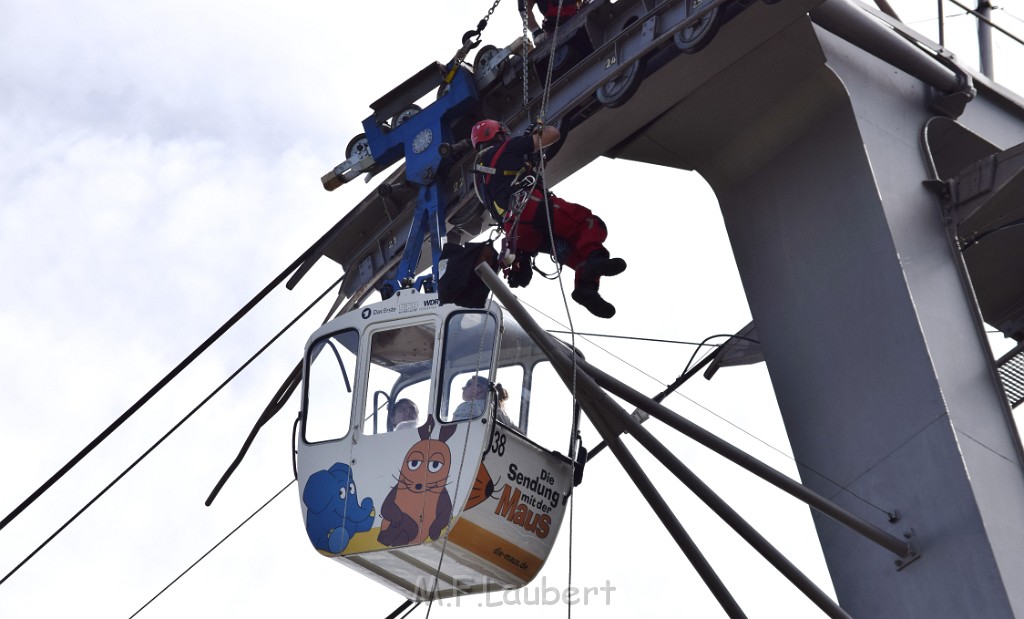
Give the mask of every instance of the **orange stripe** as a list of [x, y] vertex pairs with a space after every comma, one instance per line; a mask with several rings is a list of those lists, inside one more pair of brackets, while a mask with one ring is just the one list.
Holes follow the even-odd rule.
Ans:
[[543, 564], [543, 560], [477, 524], [462, 517], [449, 534], [449, 541], [527, 581], [533, 580]]

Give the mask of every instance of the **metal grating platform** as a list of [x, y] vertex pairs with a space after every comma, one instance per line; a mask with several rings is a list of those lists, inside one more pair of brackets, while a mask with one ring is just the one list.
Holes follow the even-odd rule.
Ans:
[[1024, 401], [1024, 343], [1015, 348], [997, 362], [997, 368], [1005, 390], [1011, 409], [1015, 408]]

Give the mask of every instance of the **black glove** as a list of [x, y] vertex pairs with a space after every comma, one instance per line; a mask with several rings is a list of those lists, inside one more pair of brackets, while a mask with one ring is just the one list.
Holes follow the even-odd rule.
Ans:
[[507, 281], [510, 288], [524, 287], [528, 286], [532, 279], [533, 273], [532, 262], [533, 254], [521, 250], [517, 250], [514, 261], [505, 271]]

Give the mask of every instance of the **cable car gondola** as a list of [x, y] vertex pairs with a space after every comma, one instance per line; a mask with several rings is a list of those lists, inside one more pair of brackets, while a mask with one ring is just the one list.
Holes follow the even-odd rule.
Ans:
[[[547, 358], [519, 326], [494, 303], [482, 310], [439, 304], [437, 295], [406, 288], [384, 301], [351, 311], [325, 324], [311, 336], [306, 346], [300, 431], [297, 442], [297, 469], [303, 516], [310, 541], [318, 551], [417, 601], [524, 586], [537, 574], [548, 557], [563, 518], [573, 475], [572, 461], [531, 441], [525, 433], [535, 403], [530, 396], [536, 373], [552, 370]], [[415, 425], [394, 427], [387, 418], [400, 400], [415, 402], [419, 412]], [[499, 382], [514, 386], [510, 409], [515, 421], [501, 418], [497, 398]], [[483, 377], [489, 387], [486, 397], [472, 401], [470, 384]]]
[[[453, 191], [462, 172], [455, 163], [457, 139], [481, 114], [474, 76], [456, 61], [451, 71], [435, 62], [371, 105], [375, 113], [363, 121], [366, 151], [342, 163], [322, 179], [328, 190], [365, 171], [376, 171], [405, 158], [405, 185], [417, 191], [408, 234], [397, 269], [371, 261], [346, 264], [347, 272], [377, 282], [383, 301], [349, 310], [320, 327], [307, 341], [303, 364], [302, 404], [296, 434], [296, 469], [303, 519], [313, 548], [416, 601], [521, 587], [537, 575], [549, 555], [564, 514], [575, 471], [570, 458], [543, 448], [526, 436], [530, 413], [537, 408], [530, 396], [536, 376], [555, 372], [543, 351], [493, 302], [479, 309], [441, 302], [437, 293], [447, 206], [457, 199]], [[386, 121], [439, 86], [440, 98], [402, 122]], [[400, 406], [415, 410], [413, 423], [396, 424], [392, 415]], [[417, 276], [425, 239], [430, 246], [430, 272]], [[499, 396], [507, 393], [510, 418], [505, 415]], [[472, 44], [470, 39], [456, 57], [460, 59]]]

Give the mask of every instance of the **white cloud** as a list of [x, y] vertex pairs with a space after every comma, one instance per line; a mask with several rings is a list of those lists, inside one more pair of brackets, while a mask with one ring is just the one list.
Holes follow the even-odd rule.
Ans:
[[[432, 60], [447, 60], [491, 3], [199, 2], [195, 0], [67, 3], [45, 0], [0, 7], [0, 420], [1, 516], [9, 511], [161, 378], [361, 198], [368, 187], [357, 181], [328, 195], [318, 177], [343, 159], [342, 150], [376, 99]], [[324, 317], [324, 305], [206, 408], [0, 589], [0, 616], [128, 616], [289, 480], [288, 442], [297, 406], [293, 400], [267, 427], [212, 509], [200, 505], [283, 378], [297, 360], [306, 335]], [[600, 160], [559, 189], [609, 221], [609, 248], [629, 261], [630, 271], [604, 288], [619, 308], [615, 331], [682, 341], [741, 327], [749, 317], [712, 194], [695, 175]], [[293, 489], [156, 602], [142, 617], [338, 612], [349, 597], [357, 609], [384, 615], [401, 601], [381, 587], [316, 555], [308, 546]], [[0, 577], [177, 421], [340, 272], [327, 262], [313, 270], [296, 292], [280, 291], [35, 506], [0, 535]], [[666, 585], [650, 574], [661, 560], [673, 563], [672, 597], [683, 591], [692, 616], [714, 616], [716, 605], [607, 454], [589, 466], [576, 510], [574, 584], [597, 585], [612, 575], [618, 591], [611, 607], [588, 607], [587, 615], [666, 614]], [[723, 371], [712, 384], [697, 382], [685, 392], [714, 413], [675, 397], [670, 404], [786, 471], [793, 462], [763, 443], [788, 451], [763, 367]], [[672, 443], [695, 469], [721, 480], [721, 491], [810, 572], [823, 574], [806, 508], [789, 502], [684, 441]], [[751, 609], [763, 598], [784, 599], [791, 616], [820, 616], [774, 573], [754, 567], [761, 562], [712, 521], [689, 517], [703, 509], [686, 492], [668, 489], [702, 545]], [[680, 373], [690, 348], [598, 342], [664, 382]], [[604, 498], [594, 479], [630, 494], [632, 514], [648, 531], [611, 554]], [[672, 212], [676, 227], [690, 231], [685, 243], [637, 241], [636, 212]], [[688, 290], [673, 318], [655, 322], [652, 307], [668, 276], [686, 280]], [[503, 45], [519, 34], [518, 19], [502, 4], [485, 33], [485, 42]], [[538, 281], [522, 296], [557, 313], [562, 305], [554, 284]], [[546, 574], [564, 585], [569, 538], [565, 529]], [[662, 387], [623, 364], [615, 370], [651, 393]], [[577, 330], [604, 330], [608, 325], [575, 312]], [[666, 178], [676, 187], [672, 205], [661, 190], [636, 191], [637, 185], [662, 188]], [[767, 501], [784, 504], [772, 518], [758, 512]], [[521, 614], [524, 607], [505, 607], [490, 614]], [[658, 472], [657, 483], [675, 489], [678, 484]]]

